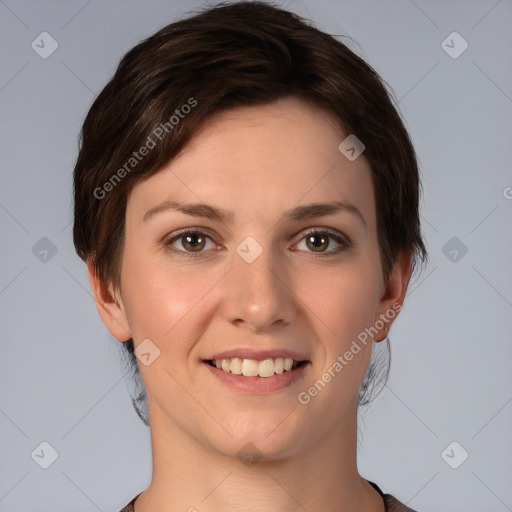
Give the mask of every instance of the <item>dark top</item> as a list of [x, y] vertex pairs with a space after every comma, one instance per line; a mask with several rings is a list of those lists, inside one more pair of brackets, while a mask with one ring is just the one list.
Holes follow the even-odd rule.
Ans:
[[[375, 484], [373, 482], [369, 482], [377, 491], [382, 497], [384, 501], [385, 507], [385, 512], [416, 512], [400, 502], [395, 498], [391, 495], [383, 493], [381, 489]], [[132, 499], [120, 512], [134, 512], [134, 503], [137, 498], [140, 494], [140, 493]]]

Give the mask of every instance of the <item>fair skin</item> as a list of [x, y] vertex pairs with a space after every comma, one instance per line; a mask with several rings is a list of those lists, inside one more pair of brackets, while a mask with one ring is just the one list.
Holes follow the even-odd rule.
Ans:
[[[263, 106], [238, 108], [218, 115], [203, 128], [176, 158], [147, 180], [137, 183], [129, 196], [126, 211], [126, 235], [119, 288], [100, 283], [90, 262], [89, 273], [100, 315], [113, 336], [122, 342], [132, 337], [136, 346], [148, 338], [161, 352], [149, 366], [137, 362], [147, 389], [153, 454], [152, 484], [135, 501], [135, 511], [255, 512], [272, 510], [278, 512], [361, 510], [384, 512], [382, 497], [358, 474], [356, 459], [357, 393], [370, 360], [371, 340], [306, 404], [299, 403], [297, 395], [311, 387], [349, 348], [358, 335], [404, 299], [411, 269], [410, 252], [401, 251], [387, 283], [383, 279], [377, 236], [376, 212], [370, 166], [363, 155], [350, 162], [337, 148], [346, 135], [329, 115], [291, 97]], [[205, 361], [221, 351], [243, 348], [292, 350], [306, 357], [298, 379], [279, 389], [267, 392], [242, 390], [223, 381]], [[194, 216], [168, 208], [143, 218], [145, 213], [168, 200], [183, 203], [205, 203], [233, 214], [231, 220]], [[335, 201], [352, 206], [327, 215], [291, 220], [285, 214], [298, 206]], [[263, 250], [250, 264], [235, 251], [249, 235]], [[202, 233], [191, 240], [175, 232], [190, 227]], [[244, 464], [239, 455], [249, 451], [255, 456], [255, 464]], [[378, 341], [386, 337], [383, 328], [374, 337]], [[310, 228], [316, 228], [320, 234], [305, 236]], [[111, 299], [100, 291], [109, 287]], [[263, 379], [241, 376], [237, 379]]]

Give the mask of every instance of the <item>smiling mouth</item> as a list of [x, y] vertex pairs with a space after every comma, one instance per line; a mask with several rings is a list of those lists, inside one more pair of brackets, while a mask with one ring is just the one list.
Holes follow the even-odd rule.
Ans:
[[224, 372], [247, 377], [258, 377], [265, 378], [292, 371], [308, 363], [310, 361], [298, 361], [291, 358], [278, 357], [259, 360], [252, 359], [232, 358], [228, 359], [206, 360], [204, 362], [215, 368]]

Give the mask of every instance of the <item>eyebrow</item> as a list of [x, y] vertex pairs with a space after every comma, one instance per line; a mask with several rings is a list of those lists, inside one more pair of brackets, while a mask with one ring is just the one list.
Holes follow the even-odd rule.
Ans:
[[[146, 222], [157, 214], [166, 211], [178, 211], [190, 216], [207, 218], [227, 224], [232, 224], [234, 217], [232, 212], [203, 203], [192, 203], [186, 204], [175, 201], [166, 201], [145, 212], [142, 221]], [[323, 216], [332, 215], [339, 212], [347, 212], [353, 214], [361, 220], [366, 228], [366, 223], [365, 219], [361, 212], [357, 207], [350, 203], [338, 201], [324, 203], [314, 203], [298, 206], [292, 209], [285, 214], [284, 219], [297, 222]]]

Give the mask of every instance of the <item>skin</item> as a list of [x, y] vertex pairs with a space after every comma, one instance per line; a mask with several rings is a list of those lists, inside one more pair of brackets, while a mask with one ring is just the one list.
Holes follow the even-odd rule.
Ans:
[[[297, 394], [308, 389], [346, 351], [361, 332], [370, 327], [396, 303], [402, 305], [411, 271], [411, 254], [401, 251], [387, 283], [383, 279], [377, 236], [375, 204], [370, 166], [363, 155], [350, 162], [337, 148], [346, 135], [332, 117], [296, 98], [287, 98], [265, 106], [236, 108], [210, 120], [178, 156], [152, 177], [134, 186], [126, 207], [126, 235], [119, 288], [100, 282], [89, 262], [89, 275], [100, 315], [112, 335], [122, 342], [132, 337], [136, 346], [149, 337], [161, 353], [148, 367], [137, 361], [147, 390], [153, 453], [152, 484], [137, 498], [134, 511], [175, 510], [207, 512], [256, 511], [297, 512], [353, 510], [384, 512], [382, 497], [358, 474], [356, 459], [357, 394], [370, 359], [371, 341], [306, 405], [299, 404]], [[202, 362], [217, 352], [240, 347], [292, 349], [306, 354], [311, 362], [298, 382], [269, 395], [240, 393], [214, 378]], [[233, 213], [231, 224], [167, 209], [143, 221], [144, 214], [157, 205], [169, 200], [187, 203], [206, 203]], [[297, 205], [343, 200], [359, 209], [365, 222], [348, 210], [300, 221], [287, 221], [283, 215]], [[180, 236], [172, 241], [173, 253], [166, 244], [180, 228], [205, 229], [198, 257], [179, 257], [179, 251], [197, 254]], [[238, 245], [251, 235], [264, 250], [253, 263], [248, 263], [235, 252]], [[353, 242], [347, 249], [333, 237], [317, 236], [317, 248], [305, 237], [308, 228], [329, 229]], [[252, 444], [260, 459], [247, 467], [236, 457], [247, 442]], [[386, 337], [384, 329], [374, 336], [377, 342]]]

